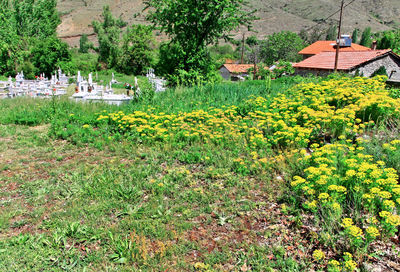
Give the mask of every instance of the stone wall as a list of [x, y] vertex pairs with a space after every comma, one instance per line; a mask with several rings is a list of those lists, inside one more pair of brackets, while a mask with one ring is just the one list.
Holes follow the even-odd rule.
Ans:
[[327, 70], [323, 70], [309, 69], [299, 68], [295, 68], [295, 75], [306, 76], [310, 75], [311, 74], [317, 76], [326, 76], [332, 73], [333, 73], [333, 71]]
[[390, 80], [393, 81], [399, 81], [400, 83], [400, 61], [398, 60], [394, 57], [390, 55], [389, 55], [382, 58], [363, 65], [364, 66], [362, 66], [354, 70], [349, 73], [353, 75], [356, 74], [358, 69], [359, 74], [365, 76], [365, 77], [369, 77], [377, 70], [381, 67], [385, 67]]
[[220, 71], [221, 76], [226, 80], [231, 80], [231, 74], [227, 68], [223, 66], [224, 67], [221, 67], [219, 71]]

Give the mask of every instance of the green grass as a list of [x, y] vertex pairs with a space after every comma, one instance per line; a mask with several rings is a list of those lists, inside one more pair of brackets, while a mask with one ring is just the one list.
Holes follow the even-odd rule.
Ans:
[[[81, 271], [85, 269], [89, 271], [135, 271], [140, 268], [145, 271], [170, 269], [182, 271], [192, 271], [196, 262], [207, 264], [211, 267], [244, 265], [244, 259], [256, 271], [264, 271], [269, 267], [280, 269], [291, 267], [300, 270], [306, 266], [285, 259], [282, 254], [280, 263], [265, 259], [263, 254], [274, 254], [274, 249], [258, 245], [257, 236], [262, 235], [271, 236], [271, 241], [275, 239], [270, 230], [262, 228], [265, 216], [271, 222], [277, 224], [273, 231], [288, 231], [286, 226], [281, 226], [282, 215], [277, 212], [265, 213], [265, 210], [281, 191], [280, 187], [269, 183], [269, 173], [265, 173], [256, 178], [234, 175], [228, 167], [229, 156], [211, 163], [183, 163], [178, 149], [166, 147], [148, 147], [125, 142], [102, 151], [85, 147], [78, 147], [67, 142], [52, 139], [47, 136], [47, 126], [35, 127], [1, 125], [1, 152], [0, 177], [2, 181], [0, 197], [0, 271]], [[216, 154], [224, 152], [216, 147], [212, 150]], [[235, 252], [235, 248], [245, 249], [240, 254]], [[128, 243], [137, 236], [137, 244]]]
[[[76, 103], [65, 97], [55, 100], [53, 105], [53, 100], [44, 100], [25, 98], [20, 98], [12, 100], [7, 99], [0, 101], [0, 123], [5, 124], [11, 124], [34, 125], [49, 123], [54, 119], [61, 120], [68, 118], [69, 114], [74, 114], [91, 120], [96, 117], [94, 114], [103, 110], [112, 111], [116, 111], [120, 110], [128, 112], [145, 109], [149, 106], [156, 107], [157, 111], [162, 112], [175, 113], [181, 111], [191, 111], [195, 109], [206, 109], [211, 106], [216, 107], [220, 107], [224, 105], [238, 105], [251, 96], [260, 96], [275, 95], [286, 90], [291, 86], [299, 82], [300, 78], [294, 78], [289, 80], [285, 79], [273, 81], [270, 91], [266, 91], [264, 81], [253, 81], [238, 83], [222, 83], [187, 89], [180, 88], [176, 89], [169, 89], [165, 92], [161, 93], [156, 93], [153, 99], [131, 103], [120, 107], [107, 105], [100, 103]], [[134, 79], [128, 76], [116, 77], [119, 82], [126, 80], [131, 84]], [[111, 73], [103, 72], [98, 78], [107, 78], [111, 79]]]
[[[141, 101], [120, 107], [98, 104], [74, 103], [67, 99], [48, 100], [17, 99], [0, 101], [0, 271], [251, 271], [310, 271], [318, 268], [312, 257], [313, 250], [322, 246], [321, 241], [331, 239], [317, 228], [323, 224], [318, 218], [304, 212], [294, 201], [293, 194], [288, 191], [286, 178], [299, 173], [301, 166], [292, 161], [264, 169], [256, 174], [240, 173], [233, 168], [235, 159], [249, 152], [240, 144], [229, 146], [194, 143], [182, 145], [162, 144], [146, 144], [119, 137], [106, 141], [107, 137], [99, 130], [82, 133], [82, 124], [91, 124], [96, 118], [95, 113], [105, 110], [109, 112], [121, 111], [128, 112], [154, 107], [154, 112], [173, 113], [233, 105], [240, 106], [251, 96], [273, 97], [288, 90], [302, 79], [291, 78], [273, 81], [271, 88], [267, 91], [263, 82], [224, 83], [186, 89], [173, 89], [157, 94], [151, 101]], [[373, 149], [380, 144], [372, 141], [366, 148], [366, 152], [379, 154], [387, 164], [398, 169], [400, 155], [385, 157], [385, 151]], [[76, 123], [72, 123], [56, 138], [51, 131], [60, 123], [71, 122], [70, 113], [76, 116]], [[381, 136], [387, 142], [398, 137], [398, 133]], [[264, 149], [258, 152], [276, 152], [280, 155], [286, 156], [285, 151]], [[370, 133], [380, 136], [381, 129]], [[388, 242], [396, 252], [398, 247]]]
[[185, 88], [176, 88], [163, 93], [158, 94], [153, 100], [146, 104], [157, 108], [157, 110], [169, 113], [173, 113], [181, 111], [191, 111], [195, 109], [206, 109], [210, 107], [220, 107], [226, 105], [239, 105], [251, 96], [260, 96], [265, 97], [269, 95], [274, 96], [278, 93], [284, 92], [290, 87], [304, 79], [297, 78], [285, 79], [284, 78], [273, 81], [270, 89], [266, 91], [265, 82], [263, 81], [251, 81], [235, 83], [236, 82], [227, 82], [207, 85], [200, 87], [193, 87], [189, 89]]
[[[237, 157], [236, 149], [228, 150], [218, 146], [189, 146], [185, 148], [163, 145], [150, 146], [123, 140], [106, 145], [102, 144], [100, 149], [82, 144], [82, 139], [76, 139], [76, 143], [55, 139], [49, 135], [49, 124], [68, 118], [71, 113], [78, 115], [80, 120], [90, 122], [97, 111], [132, 111], [156, 105], [158, 111], [173, 112], [186, 111], [213, 106], [238, 105], [251, 95], [275, 95], [296, 83], [294, 81], [275, 81], [267, 93], [263, 82], [228, 83], [200, 88], [170, 90], [156, 95], [152, 101], [144, 101], [119, 108], [102, 104], [82, 104], [63, 99], [54, 101], [48, 100], [17, 99], [0, 101], [0, 189], [0, 271], [166, 271], [205, 271], [207, 267], [216, 271], [230, 270], [248, 266], [254, 271], [285, 270], [300, 271], [306, 269], [310, 264], [303, 261], [298, 263], [293, 260], [301, 253], [296, 251], [287, 259], [277, 233], [289, 233], [289, 225], [280, 223], [288, 217], [280, 213], [278, 208], [273, 208], [284, 186], [272, 182], [275, 173], [265, 172], [255, 177], [237, 175], [231, 170], [232, 160]], [[294, 248], [295, 240], [285, 237], [283, 241]], [[290, 230], [297, 238], [301, 240], [300, 232]], [[311, 250], [306, 245], [301, 252]], [[267, 220], [271, 227], [264, 227]], [[265, 255], [274, 257], [266, 260]]]

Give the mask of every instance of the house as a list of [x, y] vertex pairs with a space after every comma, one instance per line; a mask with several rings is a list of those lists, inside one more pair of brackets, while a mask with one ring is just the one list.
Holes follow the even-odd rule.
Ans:
[[241, 80], [248, 76], [249, 76], [249, 74], [248, 70], [252, 68], [254, 68], [254, 64], [228, 64], [226, 63], [221, 66], [219, 70], [221, 75], [225, 80], [229, 80], [236, 81]]
[[[303, 60], [313, 56], [322, 52], [336, 52], [337, 42], [335, 41], [318, 41], [300, 51], [299, 54], [303, 56]], [[342, 35], [342, 38], [339, 43], [340, 48], [340, 52], [346, 52], [365, 51], [369, 51], [372, 49], [353, 43], [352, 44], [351, 38], [347, 35]]]
[[[388, 82], [400, 82], [400, 56], [396, 54], [390, 49], [384, 50], [354, 51], [344, 52], [340, 52], [338, 62], [338, 71], [354, 75], [359, 74], [369, 78], [375, 72], [381, 68], [384, 67], [389, 78]], [[332, 73], [334, 70], [336, 52], [322, 52], [293, 65], [296, 74], [301, 75], [312, 74], [322, 76]]]

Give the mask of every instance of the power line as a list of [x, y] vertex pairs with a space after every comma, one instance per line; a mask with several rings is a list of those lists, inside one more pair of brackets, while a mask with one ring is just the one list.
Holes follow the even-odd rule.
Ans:
[[[338, 10], [334, 13], [330, 15], [326, 18], [321, 21], [325, 23], [326, 23], [326, 21], [334, 16], [340, 12], [341, 12], [341, 9]], [[352, 1], [345, 5], [344, 6], [343, 8], [345, 8], [355, 2], [357, 0], [352, 0]], [[319, 26], [319, 23], [306, 29], [306, 31], [308, 31], [312, 29], [317, 26]]]

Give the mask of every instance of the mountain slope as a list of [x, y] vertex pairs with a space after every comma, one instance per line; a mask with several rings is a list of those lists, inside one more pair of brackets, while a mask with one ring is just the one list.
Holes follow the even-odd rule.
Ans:
[[[250, 0], [251, 5], [257, 10], [257, 16], [261, 19], [255, 22], [256, 35], [262, 37], [283, 30], [288, 30], [298, 32], [302, 29], [308, 29], [311, 27], [318, 28], [322, 31], [328, 28], [330, 24], [336, 24], [338, 19], [338, 13], [326, 22], [323, 20], [337, 11], [340, 6], [339, 0]], [[91, 21], [99, 19], [104, 5], [109, 5], [114, 15], [119, 16], [130, 23], [146, 23], [142, 11], [144, 6], [141, 0], [60, 0], [58, 6], [62, 19], [62, 23], [58, 29], [59, 36], [73, 46], [77, 46], [81, 33], [92, 34], [94, 30], [90, 27]], [[354, 28], [364, 29], [369, 26], [375, 31], [387, 30], [400, 27], [400, 9], [399, 0], [356, 0], [345, 9], [344, 16], [344, 23], [343, 27], [344, 31], [351, 34]], [[142, 14], [136, 18], [133, 15], [138, 13]], [[346, 3], [350, 3], [353, 0], [347, 0]], [[240, 31], [235, 34], [240, 36]]]

